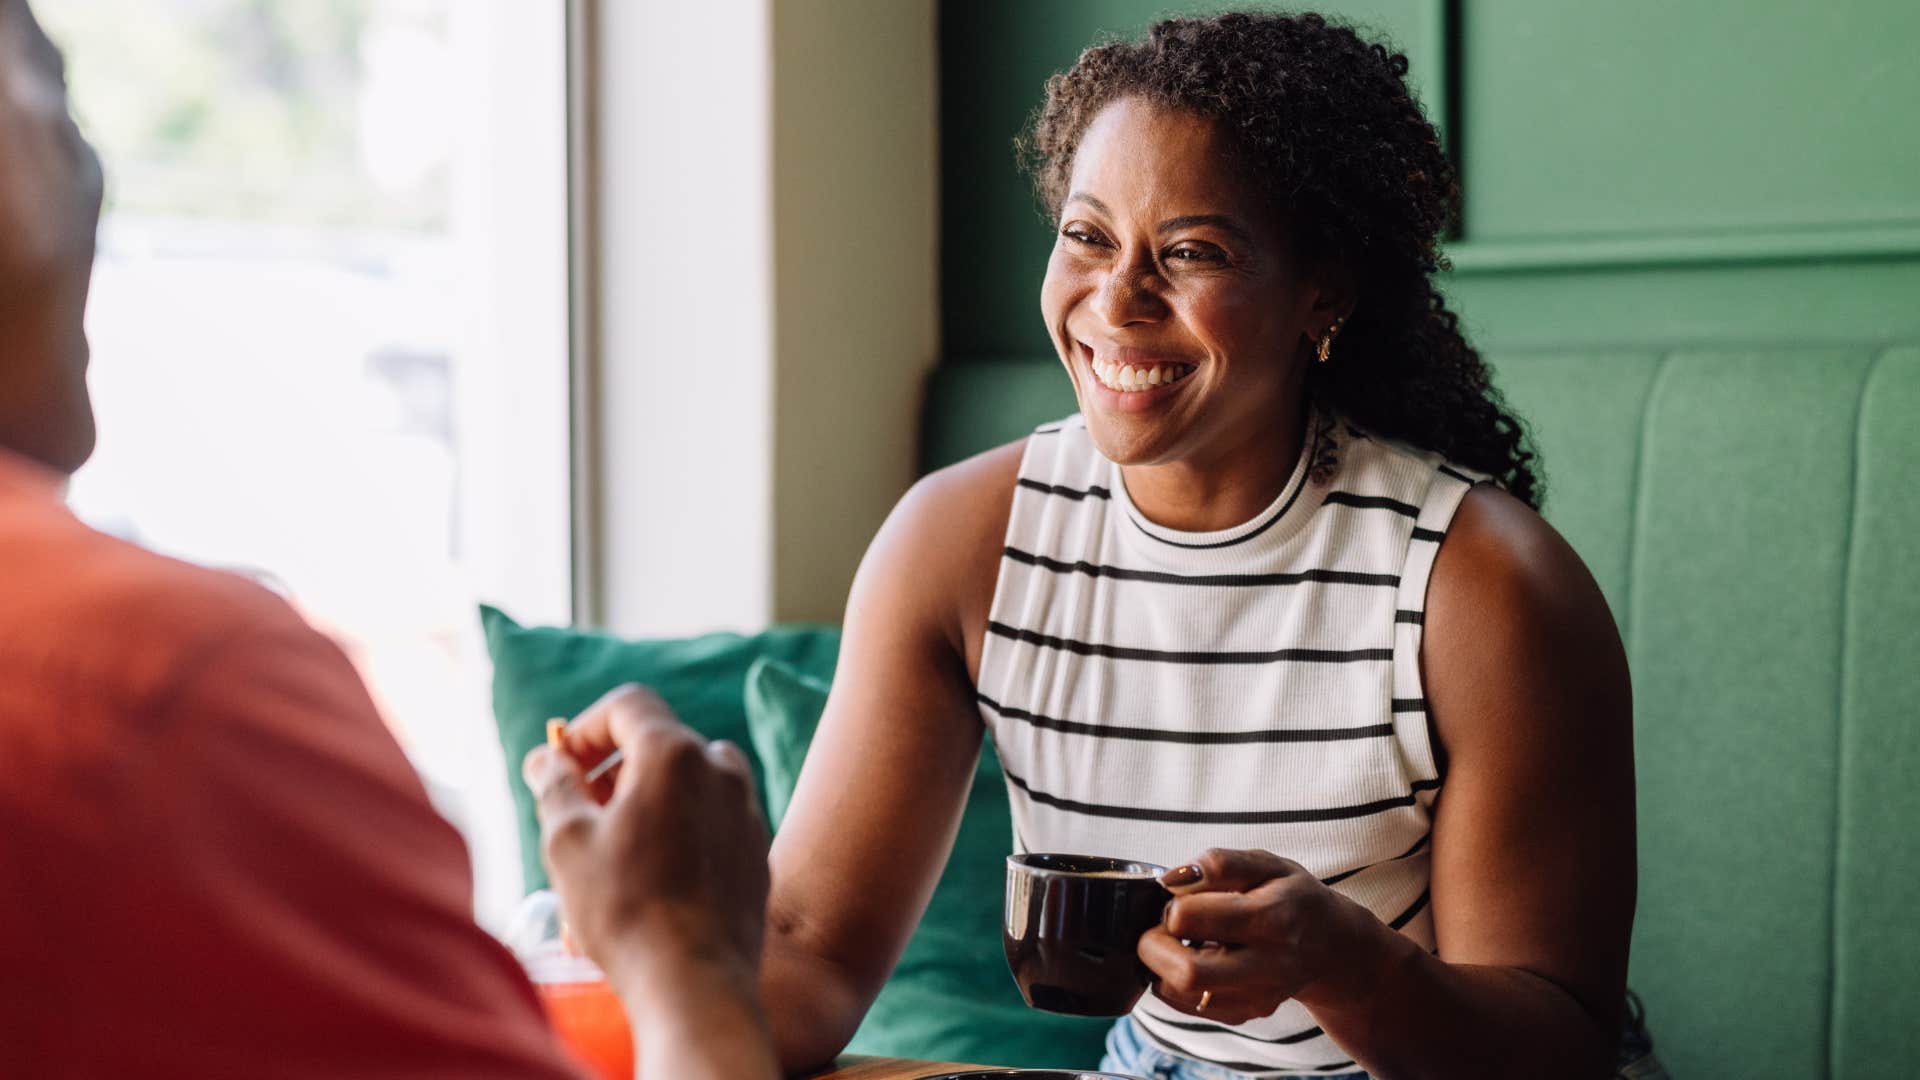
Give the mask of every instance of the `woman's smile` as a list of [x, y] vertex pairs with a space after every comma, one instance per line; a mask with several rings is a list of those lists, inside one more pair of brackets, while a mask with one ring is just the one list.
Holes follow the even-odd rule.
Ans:
[[1191, 362], [1130, 347], [1097, 347], [1078, 339], [1075, 343], [1084, 377], [1083, 383], [1098, 408], [1127, 412], [1144, 412], [1157, 408], [1186, 389], [1185, 382], [1198, 368]]

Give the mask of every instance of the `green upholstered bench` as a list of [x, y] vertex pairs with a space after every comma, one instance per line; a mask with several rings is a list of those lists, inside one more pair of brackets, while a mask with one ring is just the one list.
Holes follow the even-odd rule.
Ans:
[[[1635, 686], [1641, 880], [1630, 981], [1646, 1002], [1661, 1058], [1680, 1077], [1904, 1076], [1920, 1058], [1920, 921], [1910, 909], [1920, 878], [1920, 416], [1920, 347], [1877, 350], [1599, 356], [1493, 355], [1498, 381], [1536, 434], [1549, 483], [1546, 513], [1583, 555], [1605, 591], [1628, 647]], [[933, 468], [1018, 436], [1075, 408], [1065, 377], [1052, 362], [1007, 361], [949, 365], [932, 376], [923, 432], [925, 463]]]

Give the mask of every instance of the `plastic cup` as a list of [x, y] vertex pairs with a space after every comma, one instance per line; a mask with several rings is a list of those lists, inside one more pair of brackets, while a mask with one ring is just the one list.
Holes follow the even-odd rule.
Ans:
[[545, 889], [526, 898], [508, 933], [507, 942], [526, 971], [562, 1044], [596, 1076], [606, 1080], [630, 1080], [634, 1076], [635, 1054], [624, 1006], [598, 966], [572, 949], [561, 925], [557, 895]]

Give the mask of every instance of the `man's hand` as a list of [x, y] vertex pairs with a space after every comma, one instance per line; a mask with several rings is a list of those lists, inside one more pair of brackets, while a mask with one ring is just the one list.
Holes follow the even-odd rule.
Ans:
[[[544, 858], [559, 894], [570, 935], [604, 970], [629, 1007], [644, 1074], [677, 1077], [775, 1076], [771, 1046], [758, 1000], [757, 981], [768, 883], [766, 826], [754, 798], [747, 760], [733, 743], [709, 742], [677, 721], [657, 694], [629, 685], [608, 694], [569, 725], [559, 747], [539, 747], [527, 756], [522, 771], [537, 800]], [[624, 757], [612, 779], [586, 782], [585, 771], [617, 749]]]

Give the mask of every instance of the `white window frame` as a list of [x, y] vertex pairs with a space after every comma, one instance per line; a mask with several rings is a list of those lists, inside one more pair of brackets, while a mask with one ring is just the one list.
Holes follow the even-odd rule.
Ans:
[[570, 304], [569, 46], [565, 8], [520, 0], [463, 0], [453, 6], [456, 32], [488, 36], [469, 56], [487, 58], [487, 69], [472, 82], [490, 89], [486, 107], [468, 113], [473, 122], [492, 125], [491, 157], [470, 172], [491, 179], [457, 195], [456, 212], [492, 216], [492, 250], [476, 253], [473, 308], [489, 316], [470, 325], [462, 346], [479, 378], [458, 390], [460, 532], [480, 596], [523, 621], [566, 625], [575, 615], [572, 397], [573, 333]]

